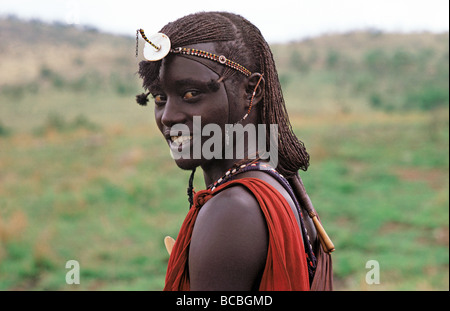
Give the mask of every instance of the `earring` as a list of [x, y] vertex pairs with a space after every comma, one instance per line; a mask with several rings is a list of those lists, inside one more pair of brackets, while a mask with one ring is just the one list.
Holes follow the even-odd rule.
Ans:
[[248, 116], [252, 109], [253, 105], [253, 101], [256, 94], [257, 89], [263, 77], [263, 75], [262, 73], [256, 85], [251, 98], [248, 110], [247, 112], [244, 116], [242, 120], [245, 120]]
[[[262, 73], [255, 87], [252, 95], [247, 113], [244, 115], [242, 119], [232, 125], [234, 126], [238, 124], [242, 123], [242, 121], [246, 119], [250, 113], [252, 109], [253, 105], [253, 101], [256, 94], [257, 89], [259, 85], [262, 80], [263, 76], [263, 74]], [[227, 126], [225, 129], [225, 140], [226, 146], [229, 146], [229, 139], [230, 141], [229, 133], [229, 129]]]

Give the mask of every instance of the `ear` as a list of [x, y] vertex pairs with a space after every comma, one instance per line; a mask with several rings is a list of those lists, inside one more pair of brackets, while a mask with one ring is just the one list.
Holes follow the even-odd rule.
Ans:
[[263, 74], [258, 73], [254, 73], [248, 77], [247, 80], [246, 91], [246, 95], [248, 100], [246, 101], [247, 107], [251, 104], [249, 103], [252, 102], [252, 106], [254, 106], [259, 103], [262, 99], [264, 95], [265, 81], [263, 75]]

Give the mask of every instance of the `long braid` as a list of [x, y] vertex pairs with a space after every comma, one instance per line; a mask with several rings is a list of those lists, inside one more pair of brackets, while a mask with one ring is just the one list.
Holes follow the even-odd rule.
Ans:
[[[272, 53], [269, 46], [258, 29], [252, 23], [238, 15], [227, 13], [219, 13], [227, 17], [236, 25], [243, 37], [244, 44], [247, 49], [247, 54], [242, 46], [236, 49], [241, 54], [246, 54], [246, 59], [239, 59], [239, 61], [249, 66], [250, 70], [263, 73], [266, 81], [263, 102], [259, 105], [260, 119], [262, 123], [267, 125], [266, 145], [270, 145], [270, 129], [268, 125], [277, 123], [279, 132], [278, 142], [279, 158], [279, 162], [277, 170], [286, 177], [290, 177], [296, 174], [299, 169], [307, 170], [310, 158], [302, 141], [297, 138], [292, 129], [286, 108], [278, 75]], [[254, 66], [250, 66], [245, 62], [252, 58], [256, 60]]]
[[191, 173], [188, 184], [187, 192], [188, 198], [188, 200], [190, 204], [190, 209], [193, 205], [194, 191], [194, 188], [193, 183], [196, 170], [196, 168], [194, 168]]

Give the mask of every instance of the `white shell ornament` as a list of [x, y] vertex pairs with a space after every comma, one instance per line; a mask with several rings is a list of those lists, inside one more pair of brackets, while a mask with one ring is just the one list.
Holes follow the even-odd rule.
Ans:
[[171, 43], [169, 37], [162, 33], [157, 33], [147, 38], [152, 44], [146, 42], [144, 48], [143, 54], [145, 59], [152, 61], [157, 61], [162, 59], [170, 52], [171, 48]]

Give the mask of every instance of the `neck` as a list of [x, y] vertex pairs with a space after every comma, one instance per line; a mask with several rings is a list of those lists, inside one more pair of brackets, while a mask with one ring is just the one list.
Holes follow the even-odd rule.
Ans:
[[223, 176], [227, 170], [240, 161], [241, 160], [231, 159], [224, 159], [222, 160], [217, 160], [212, 163], [207, 163], [209, 164], [202, 165], [203, 174], [206, 187], [210, 186], [213, 183]]
[[[211, 160], [202, 165], [201, 165], [204, 175], [205, 186], [208, 187], [220, 178], [223, 177], [227, 170], [238, 164], [254, 160], [257, 154], [258, 131], [256, 128], [255, 133], [255, 137], [248, 137], [248, 132], [238, 137], [234, 136], [232, 150], [234, 156], [230, 159], [225, 158], [227, 152], [225, 146], [223, 146], [223, 150], [222, 159]], [[257, 125], [257, 118], [256, 114], [252, 114], [242, 125], [243, 127], [251, 123]], [[238, 145], [243, 147], [242, 153], [238, 153], [236, 149], [237, 144]], [[254, 145], [249, 143], [249, 139], [254, 140]], [[229, 134], [233, 136], [233, 133]]]

